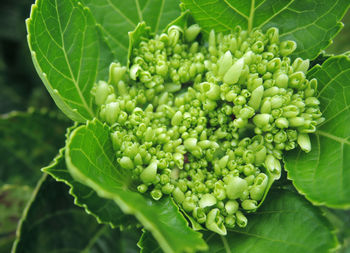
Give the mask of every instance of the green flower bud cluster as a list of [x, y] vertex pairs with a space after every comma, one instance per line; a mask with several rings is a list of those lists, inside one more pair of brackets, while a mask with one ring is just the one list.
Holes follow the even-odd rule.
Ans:
[[[154, 89], [157, 91], [163, 91], [174, 92], [178, 91], [182, 88], [181, 84], [196, 80], [197, 82], [201, 80], [205, 70], [204, 61], [207, 51], [205, 47], [200, 47], [198, 41], [192, 42], [197, 36], [200, 30], [199, 25], [194, 25], [183, 31], [179, 26], [173, 26], [169, 28], [168, 33], [164, 33], [160, 35], [156, 35], [154, 39], [141, 42], [138, 48], [133, 49], [133, 53], [134, 57], [130, 69], [130, 77], [134, 80], [138, 79], [148, 88]], [[188, 43], [184, 43], [184, 37]]]
[[232, 34], [224, 35], [210, 31], [208, 43], [199, 40], [200, 26], [193, 25], [184, 30], [176, 26], [170, 27], [167, 32], [142, 41], [132, 50], [131, 65], [129, 69], [116, 63], [111, 63], [109, 82], [99, 81], [92, 90], [100, 119], [111, 126], [111, 137], [118, 166], [130, 172], [139, 192], [148, 194], [157, 201], [166, 195], [172, 196], [176, 203], [198, 223], [219, 234], [226, 234], [226, 229], [236, 226], [245, 227], [248, 221], [245, 214], [256, 210], [264, 197], [272, 180], [280, 177], [282, 165], [281, 161], [284, 150], [292, 150], [298, 145], [308, 153], [311, 149], [309, 136], [323, 120], [315, 94], [317, 89], [317, 80], [307, 80], [305, 75], [310, 61], [297, 58], [292, 62], [288, 56], [295, 50], [296, 44], [292, 41], [279, 41], [278, 29], [270, 28], [266, 33], [256, 30], [249, 33], [237, 27]]

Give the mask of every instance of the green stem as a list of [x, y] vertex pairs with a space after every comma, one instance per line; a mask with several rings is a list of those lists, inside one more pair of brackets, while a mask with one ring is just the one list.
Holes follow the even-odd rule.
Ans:
[[225, 248], [226, 253], [231, 253], [231, 251], [226, 238], [225, 236], [220, 236]]

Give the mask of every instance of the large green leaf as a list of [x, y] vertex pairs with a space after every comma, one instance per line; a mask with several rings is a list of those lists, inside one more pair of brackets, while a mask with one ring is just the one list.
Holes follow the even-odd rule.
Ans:
[[[35, 5], [32, 6], [31, 16], [27, 21], [28, 41], [35, 67], [46, 87], [60, 109], [69, 117], [73, 120], [81, 122], [91, 119], [94, 115], [92, 104], [93, 97], [90, 91], [95, 81], [96, 77], [102, 71], [100, 58], [107, 58], [111, 55], [105, 53], [103, 42], [96, 28], [94, 19], [89, 10], [83, 7], [79, 2], [72, 0], [37, 0]], [[112, 62], [112, 59], [105, 59], [104, 61]]]
[[297, 252], [318, 253], [329, 252], [337, 247], [337, 241], [335, 235], [331, 232], [332, 228], [318, 208], [313, 206], [297, 194], [286, 190], [271, 190], [264, 204], [257, 212], [248, 216], [248, 224], [246, 228], [240, 229], [236, 229], [224, 237], [211, 233], [206, 233], [207, 242], [210, 248], [209, 252], [232, 252], [249, 253], [274, 252], [293, 253]]
[[312, 150], [308, 153], [298, 150], [288, 152], [285, 158], [285, 166], [288, 172], [288, 177], [293, 180], [293, 183], [299, 192], [305, 195], [307, 199], [318, 205], [326, 205], [330, 207], [341, 208], [350, 208], [350, 143], [349, 139], [350, 135], [350, 107], [349, 103], [350, 99], [350, 58], [346, 56], [338, 56], [330, 58], [324, 62], [322, 66], [317, 65], [309, 71], [308, 78], [318, 78], [319, 90], [318, 97], [320, 101], [321, 110], [326, 120], [322, 125], [318, 127], [316, 134], [311, 136]]
[[[248, 223], [247, 228], [231, 230], [226, 236], [220, 236], [211, 232], [204, 232], [205, 238], [209, 246], [208, 252], [223, 253], [237, 252], [242, 253], [251, 253], [274, 252], [292, 253], [297, 252], [318, 253], [329, 252], [338, 247], [337, 241], [332, 228], [319, 209], [313, 206], [297, 194], [287, 190], [273, 189], [270, 193], [263, 205], [256, 213], [253, 213], [248, 216]], [[150, 233], [145, 231], [140, 240], [139, 245], [144, 253], [152, 252], [153, 253], [161, 251]]]
[[74, 178], [86, 184], [97, 192], [99, 196], [114, 200], [125, 213], [132, 214], [144, 225], [146, 229], [150, 230], [157, 240], [164, 251], [169, 252], [195, 251], [206, 248], [206, 244], [201, 237], [201, 234], [190, 229], [186, 221], [179, 211], [177, 207], [170, 198], [164, 198], [159, 201], [152, 200], [134, 191], [130, 190], [128, 175], [116, 166], [115, 156], [110, 138], [109, 128], [98, 121], [98, 120], [88, 121], [88, 124], [77, 128], [72, 132], [68, 140], [66, 148], [66, 160], [68, 168]]
[[171, 21], [180, 15], [179, 2], [178, 0], [134, 0], [130, 1], [108, 0], [83, 0], [82, 3], [90, 9], [97, 23], [101, 29], [106, 39], [111, 47], [112, 51], [119, 62], [126, 64], [127, 60], [129, 39], [128, 36], [128, 32], [135, 29], [139, 22], [144, 21], [150, 26], [152, 31], [156, 33], [160, 32]]
[[350, 4], [349, 0], [339, 0], [335, 1], [323, 0], [311, 0], [307, 1], [303, 0], [253, 0], [249, 1], [233, 0], [218, 0], [214, 1], [198, 0], [183, 0], [187, 8], [189, 8], [195, 19], [203, 28], [207, 32], [214, 28], [218, 32], [224, 32], [232, 30], [236, 25], [240, 25], [242, 28], [250, 30], [255, 27], [261, 28], [265, 30], [270, 27], [274, 26], [279, 28], [282, 40], [293, 40], [297, 42], [298, 47], [294, 54], [301, 57], [312, 59], [316, 57], [322, 49], [326, 48], [330, 44], [333, 37], [339, 32], [342, 27], [340, 21], [344, 15]]
[[130, 223], [134, 223], [134, 217], [130, 216], [126, 216], [120, 209], [113, 200], [102, 198], [97, 195], [95, 191], [85, 185], [80, 183], [73, 179], [69, 172], [65, 163], [64, 154], [64, 149], [61, 149], [59, 153], [54, 160], [50, 165], [42, 169], [45, 172], [49, 174], [58, 181], [64, 182], [66, 184], [70, 187], [69, 193], [74, 197], [74, 203], [79, 206], [84, 208], [86, 212], [92, 215], [96, 218], [99, 223], [103, 223], [108, 224], [112, 227], [126, 226]]
[[[122, 252], [124, 242], [120, 241], [126, 237], [122, 236], [120, 231], [111, 230], [105, 225], [99, 225], [92, 216], [86, 214], [83, 209], [75, 206], [72, 198], [68, 193], [68, 187], [62, 183], [55, 182], [51, 177], [44, 175], [37, 187], [30, 203], [25, 211], [20, 223], [17, 233], [17, 239], [14, 245], [12, 252], [34, 252], [38, 253], [57, 252], [106, 252]], [[133, 243], [127, 245], [132, 249], [135, 249], [135, 245], [137, 241], [138, 231], [134, 231], [135, 238], [129, 235], [126, 236], [130, 240], [132, 238]]]
[[25, 184], [34, 186], [41, 175], [40, 168], [44, 166], [50, 162], [57, 152], [58, 148], [64, 145], [64, 134], [66, 129], [70, 122], [56, 113], [51, 113], [43, 111], [31, 111], [27, 112], [14, 112], [0, 116], [0, 155], [1, 159], [0, 166], [0, 186], [4, 183], [13, 184]]

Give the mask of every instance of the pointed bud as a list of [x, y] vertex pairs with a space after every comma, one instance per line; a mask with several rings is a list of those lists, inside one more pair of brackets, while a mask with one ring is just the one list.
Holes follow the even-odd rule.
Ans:
[[123, 77], [127, 70], [125, 66], [121, 66], [120, 64], [116, 63], [111, 63], [110, 67], [109, 68], [109, 79], [108, 83], [116, 85]]
[[187, 42], [191, 42], [195, 40], [199, 33], [200, 33], [201, 29], [198, 24], [194, 24], [192, 25], [185, 30], [185, 38]]
[[232, 55], [230, 51], [228, 50], [222, 57], [219, 64], [219, 70], [218, 72], [219, 76], [223, 77], [224, 75], [232, 65]]
[[112, 125], [117, 121], [119, 114], [120, 111], [119, 104], [118, 102], [114, 102], [107, 104], [105, 107], [105, 117], [108, 124]]
[[275, 179], [279, 179], [280, 178], [281, 170], [281, 166], [280, 161], [276, 159], [273, 155], [269, 154], [270, 155], [267, 155], [265, 162], [265, 166], [268, 171], [273, 175], [275, 176]]
[[248, 221], [247, 219], [241, 211], [237, 211], [236, 216], [236, 223], [237, 223], [239, 227], [243, 228], [246, 227]]
[[216, 44], [215, 31], [212, 29], [209, 34], [209, 47], [211, 47], [216, 48]]
[[241, 58], [235, 62], [228, 70], [224, 76], [223, 81], [228, 84], [233, 84], [237, 83], [240, 77], [244, 64], [244, 58]]
[[107, 83], [103, 81], [99, 81], [96, 85], [95, 100], [96, 104], [99, 106], [100, 106], [105, 103], [106, 100], [108, 95], [110, 94], [110, 89]]
[[307, 153], [311, 151], [311, 144], [309, 136], [307, 133], [299, 133], [297, 141], [301, 149]]
[[132, 160], [128, 157], [127, 156], [123, 156], [119, 161], [120, 166], [125, 169], [132, 170], [134, 168], [134, 164]]
[[157, 161], [153, 161], [145, 170], [144, 169], [140, 175], [140, 179], [141, 179], [143, 183], [147, 184], [151, 183], [156, 179], [157, 169]]
[[252, 94], [251, 95], [250, 99], [248, 103], [248, 105], [254, 109], [255, 111], [259, 109], [264, 92], [264, 88], [263, 85], [260, 85], [260, 86], [253, 90]]

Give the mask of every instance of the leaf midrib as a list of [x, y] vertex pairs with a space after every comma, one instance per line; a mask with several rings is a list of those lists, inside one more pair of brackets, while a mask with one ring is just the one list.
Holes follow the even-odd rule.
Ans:
[[263, 240], [274, 242], [280, 243], [288, 245], [293, 245], [303, 249], [307, 249], [305, 250], [309, 249], [303, 245], [296, 243], [289, 242], [287, 241], [274, 239], [263, 236], [257, 234], [249, 233], [247, 232], [234, 230], [233, 232], [236, 233], [249, 236], [252, 237], [254, 237], [258, 239]]
[[[62, 51], [64, 55], [68, 68], [70, 72], [71, 78], [76, 89], [78, 93], [79, 97], [83, 104], [83, 106], [87, 111], [91, 117], [94, 117], [94, 114], [91, 109], [88, 105], [80, 89], [78, 82], [80, 77], [80, 73], [82, 60], [82, 55], [81, 55], [80, 60], [78, 75], [78, 80], [76, 80], [72, 70], [71, 65], [69, 61], [67, 53], [65, 49], [65, 44], [64, 42], [62, 25], [60, 19], [57, 6], [58, 6], [58, 0], [55, 0], [55, 8], [57, 17], [57, 21], [59, 26], [61, 40], [62, 46]], [[84, 42], [87, 24], [86, 24], [83, 33], [83, 39], [82, 41]], [[82, 54], [84, 48], [82, 45], [81, 50], [81, 54]], [[86, 16], [84, 15], [83, 14], [85, 22], [86, 23]], [[67, 23], [67, 27], [70, 21], [70, 17]], [[73, 9], [72, 12], [74, 11]]]
[[345, 144], [350, 146], [350, 141], [347, 140], [347, 139], [340, 137], [334, 135], [327, 132], [321, 130], [317, 130], [316, 133], [317, 134], [324, 137], [331, 139], [342, 144]]

